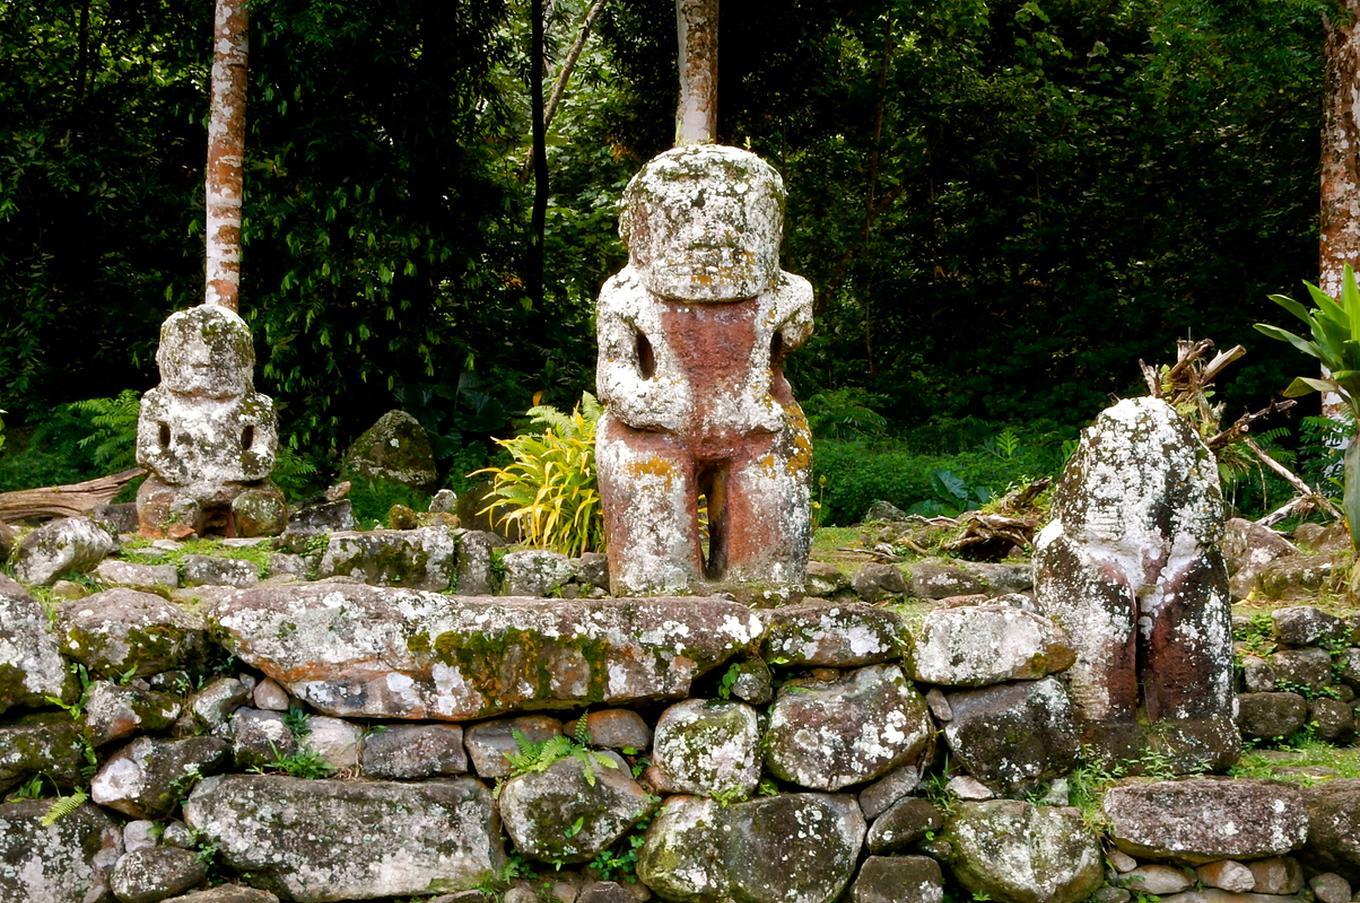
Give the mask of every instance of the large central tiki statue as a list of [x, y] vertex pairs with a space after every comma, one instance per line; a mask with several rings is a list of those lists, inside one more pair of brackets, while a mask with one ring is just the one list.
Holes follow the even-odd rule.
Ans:
[[598, 393], [606, 408], [597, 430], [597, 461], [614, 593], [698, 592], [719, 588], [780, 593], [801, 589], [810, 542], [810, 433], [781, 369], [786, 355], [805, 341], [812, 329], [812, 292], [808, 281], [778, 268], [785, 194], [780, 174], [754, 154], [729, 146], [693, 145], [665, 151], [645, 165], [626, 188], [619, 230], [629, 250], [629, 264], [603, 286], [598, 305]]
[[1078, 651], [1077, 663], [1066, 673], [1084, 744], [1108, 761], [1141, 760], [1149, 751], [1165, 757], [1177, 771], [1221, 768], [1236, 760], [1240, 744], [1234, 721], [1233, 656], [1228, 578], [1219, 543], [1223, 535], [1225, 511], [1214, 456], [1187, 422], [1160, 398], [1125, 399], [1103, 412], [1087, 430], [1054, 495], [1053, 520], [1038, 536], [1034, 561], [1037, 606], [1064, 625]]

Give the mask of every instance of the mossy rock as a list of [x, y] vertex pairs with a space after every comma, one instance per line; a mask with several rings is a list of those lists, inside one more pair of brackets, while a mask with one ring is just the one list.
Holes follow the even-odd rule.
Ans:
[[394, 410], [388, 412], [353, 442], [345, 456], [342, 471], [346, 476], [356, 476], [379, 480], [387, 480], [426, 491], [430, 490], [436, 485], [437, 473], [432, 446], [427, 433], [416, 419], [404, 411]]

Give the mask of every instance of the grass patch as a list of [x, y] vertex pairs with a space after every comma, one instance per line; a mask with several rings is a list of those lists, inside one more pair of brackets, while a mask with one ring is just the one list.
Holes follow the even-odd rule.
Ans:
[[1319, 740], [1309, 740], [1292, 749], [1254, 749], [1245, 751], [1229, 773], [1235, 777], [1278, 780], [1305, 786], [1338, 778], [1360, 778], [1360, 746], [1336, 747]]
[[242, 560], [255, 564], [262, 578], [268, 575], [272, 547], [268, 541], [246, 546], [227, 545], [219, 540], [207, 538], [197, 538], [182, 542], [177, 549], [161, 550], [152, 546], [153, 541], [141, 536], [124, 543], [118, 557], [130, 562], [144, 564], [174, 564], [178, 570], [186, 556], [195, 555]]

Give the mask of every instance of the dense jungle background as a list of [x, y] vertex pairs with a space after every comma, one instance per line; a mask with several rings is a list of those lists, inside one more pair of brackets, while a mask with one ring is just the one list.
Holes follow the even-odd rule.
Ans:
[[[1280, 319], [1265, 296], [1316, 278], [1323, 23], [1328, 4], [1313, 0], [729, 0], [721, 21], [720, 138], [758, 151], [782, 171], [789, 190], [784, 266], [814, 283], [818, 333], [788, 369], [815, 427], [823, 521], [851, 522], [877, 497], [902, 506], [968, 507], [1022, 478], [1056, 471], [1080, 427], [1116, 393], [1143, 392], [1137, 362], [1173, 359], [1175, 339], [1208, 337], [1249, 351], [1220, 389], [1228, 420], [1278, 394], [1307, 361], [1250, 329], [1253, 321]], [[242, 309], [257, 338], [257, 386], [275, 397], [289, 448], [279, 480], [299, 495], [325, 484], [346, 444], [388, 408], [406, 408], [431, 432], [447, 483], [459, 489], [538, 401], [569, 409], [593, 386], [595, 293], [626, 257], [616, 234], [616, 201], [632, 172], [673, 140], [676, 44], [673, 0], [609, 0], [597, 18], [548, 132], [550, 185], [542, 298], [525, 277], [530, 248], [529, 3], [518, 0], [258, 0], [252, 6]], [[6, 411], [0, 490], [70, 481], [130, 465], [137, 394], [156, 383], [154, 350], [163, 317], [201, 299], [203, 177], [212, 4], [179, 0], [14, 0], [0, 5], [0, 407]], [[1263, 438], [1302, 472], [1324, 481], [1328, 459], [1319, 424], [1302, 405]], [[549, 80], [578, 36], [588, 2], [555, 0], [547, 20]], [[1237, 474], [1237, 504], [1253, 512], [1288, 499], [1255, 469]]]

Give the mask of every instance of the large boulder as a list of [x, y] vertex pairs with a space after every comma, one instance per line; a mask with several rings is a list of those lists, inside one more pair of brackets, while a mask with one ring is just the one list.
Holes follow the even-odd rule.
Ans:
[[1301, 791], [1292, 785], [1260, 780], [1204, 777], [1173, 781], [1138, 782], [1111, 787], [1105, 794], [1101, 808], [1110, 827], [1110, 837], [1118, 848], [1135, 857], [1199, 864], [1221, 859], [1255, 859], [1286, 854], [1302, 846], [1308, 831], [1308, 817]]
[[361, 761], [363, 771], [367, 776], [391, 779], [414, 779], [466, 773], [467, 769], [467, 757], [463, 742], [463, 729], [459, 726], [440, 724], [424, 725], [392, 725], [366, 735], [363, 743]]
[[763, 632], [760, 619], [736, 602], [704, 597], [582, 600], [463, 597], [358, 585], [314, 584], [260, 588], [227, 594], [211, 604], [210, 617], [227, 635], [229, 645], [242, 659], [284, 685], [294, 696], [331, 715], [460, 721], [519, 710], [580, 707], [592, 703], [617, 703], [685, 697], [694, 679], [721, 664], [752, 643]]
[[942, 903], [944, 890], [943, 879], [939, 864], [933, 859], [923, 856], [870, 856], [862, 865], [850, 893], [849, 903]]
[[850, 883], [862, 844], [866, 824], [852, 796], [818, 794], [781, 794], [724, 807], [712, 800], [683, 796], [670, 797], [649, 829], [637, 860], [638, 877], [665, 900], [755, 903], [832, 903]]
[[64, 787], [74, 786], [80, 779], [81, 768], [85, 764], [84, 747], [78, 726], [63, 713], [32, 716], [17, 723], [0, 725], [0, 796], [25, 779], [41, 773], [48, 779]]
[[768, 624], [762, 643], [762, 655], [766, 660], [788, 667], [818, 666], [846, 668], [898, 660], [910, 653], [911, 638], [898, 615], [890, 610], [857, 603], [841, 604], [808, 603], [771, 610], [766, 617]]
[[1343, 644], [1348, 640], [1351, 630], [1341, 618], [1312, 606], [1305, 605], [1279, 608], [1271, 612], [1274, 637], [1282, 644], [1296, 647]]
[[129, 852], [118, 861], [111, 874], [111, 887], [120, 903], [156, 903], [169, 897], [192, 889], [206, 881], [207, 871], [203, 858], [194, 851], [168, 846], [153, 846]]
[[317, 569], [320, 577], [338, 576], [353, 577], [374, 585], [403, 587], [440, 591], [449, 589], [458, 580], [458, 529], [444, 525], [434, 525], [408, 530], [382, 530], [337, 532], [330, 534], [325, 552]]
[[944, 728], [944, 736], [956, 760], [965, 767], [970, 774], [992, 788], [1008, 793], [1035, 786], [1038, 782], [1065, 774], [1075, 762], [1078, 746], [1077, 732], [1066, 690], [1056, 678], [1012, 683], [946, 694], [952, 715]]
[[932, 728], [926, 702], [897, 665], [870, 665], [828, 682], [808, 677], [789, 681], [781, 688], [773, 706], [766, 738], [766, 765], [779, 778], [813, 789], [834, 790], [875, 779], [921, 755], [931, 737]]
[[915, 656], [915, 678], [923, 682], [954, 686], [981, 686], [1019, 679], [1036, 679], [1071, 667], [1077, 654], [1063, 631], [1049, 619], [1035, 613], [1005, 605], [992, 604], [933, 610], [927, 614], [921, 626]]
[[123, 685], [101, 680], [91, 684], [85, 697], [84, 710], [85, 727], [91, 743], [97, 747], [138, 733], [159, 731], [172, 725], [181, 714], [182, 706], [179, 697], [171, 693], [154, 691], [133, 685]]
[[474, 887], [488, 878], [504, 863], [499, 824], [490, 790], [476, 780], [467, 778], [411, 784], [392, 782], [352, 782], [257, 775], [231, 775], [202, 781], [184, 805], [185, 823], [215, 844], [224, 862], [238, 872], [252, 872], [254, 882], [303, 903], [442, 893]]
[[54, 801], [40, 799], [0, 805], [0, 900], [16, 903], [87, 903], [108, 898], [108, 872], [122, 852], [121, 832], [111, 819], [96, 806], [85, 804], [49, 825], [43, 825], [44, 817]]
[[1305, 856], [1315, 868], [1333, 871], [1355, 884], [1360, 884], [1360, 779], [1325, 781], [1303, 790], [1306, 805], [1308, 826]]
[[432, 489], [438, 479], [432, 447], [427, 433], [415, 418], [402, 410], [392, 410], [383, 415], [375, 424], [353, 441], [345, 455], [342, 468], [343, 473], [379, 480], [388, 480], [424, 490]]
[[21, 582], [32, 585], [48, 585], [64, 574], [89, 571], [106, 557], [118, 549], [117, 537], [88, 517], [68, 517], [47, 523], [25, 536], [17, 545], [12, 554], [15, 575]]
[[137, 676], [146, 676], [200, 662], [207, 645], [205, 627], [200, 617], [153, 594], [127, 589], [112, 589], [58, 605], [58, 622], [65, 654], [86, 666], [92, 676], [118, 678], [130, 672]]
[[1257, 576], [1255, 585], [1259, 595], [1266, 600], [1304, 602], [1316, 600], [1323, 591], [1343, 581], [1349, 569], [1349, 557], [1334, 553], [1318, 555], [1298, 555], [1282, 557], [1263, 568]]
[[548, 862], [586, 862], [614, 844], [651, 809], [652, 804], [645, 790], [631, 778], [628, 764], [614, 752], [583, 751], [578, 755], [568, 755], [540, 772], [531, 772], [513, 777], [503, 785], [498, 801], [505, 828], [519, 852], [530, 858]]
[[652, 759], [666, 791], [727, 798], [733, 795], [747, 796], [756, 788], [760, 775], [758, 718], [754, 709], [740, 702], [692, 699], [680, 702], [666, 709], [657, 721]]
[[0, 582], [0, 715], [14, 707], [36, 707], [48, 705], [47, 697], [69, 700], [75, 695], [76, 681], [62, 658], [57, 638], [41, 605], [14, 585], [10, 591]]
[[138, 819], [161, 818], [169, 814], [199, 778], [222, 770], [230, 764], [230, 745], [218, 737], [194, 737], [178, 740], [141, 737], [120, 750], [103, 764], [91, 783], [91, 797], [94, 802]]
[[1078, 810], [1037, 806], [1019, 800], [994, 800], [981, 802], [961, 802], [940, 836], [940, 846], [956, 879], [977, 898], [984, 896], [1009, 903], [1076, 903], [1089, 897], [1104, 881], [1100, 844], [1085, 824]]
[[562, 588], [576, 576], [572, 560], [562, 553], [541, 549], [524, 549], [506, 553], [501, 560], [505, 574], [506, 594], [514, 596], [560, 596]]
[[1299, 553], [1297, 549], [1284, 537], [1269, 528], [1241, 518], [1231, 518], [1226, 523], [1222, 547], [1230, 579], [1230, 589], [1234, 599], [1245, 599], [1255, 588], [1257, 579], [1263, 570], [1278, 559]]

